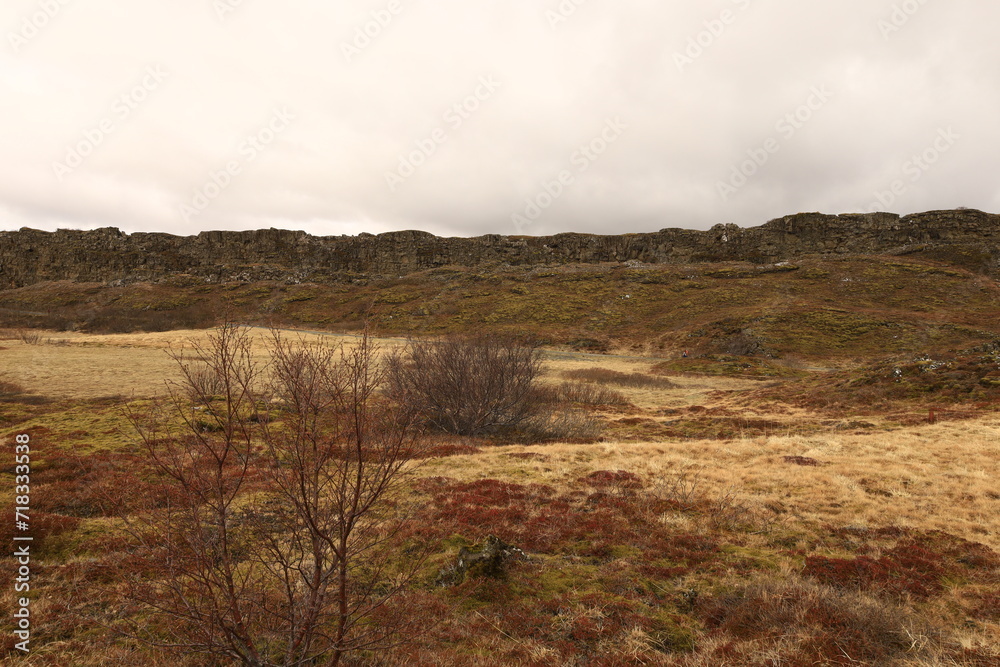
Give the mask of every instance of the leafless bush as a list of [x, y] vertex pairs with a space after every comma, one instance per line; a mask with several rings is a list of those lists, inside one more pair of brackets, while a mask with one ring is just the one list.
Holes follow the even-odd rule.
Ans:
[[655, 497], [666, 502], [679, 511], [688, 512], [695, 510], [705, 497], [702, 491], [702, 478], [690, 467], [684, 467], [678, 471], [665, 475], [656, 482], [651, 491]]
[[539, 390], [539, 399], [548, 403], [560, 403], [593, 406], [609, 406], [622, 407], [631, 405], [626, 396], [616, 391], [590, 383], [572, 382], [565, 382], [559, 385], [551, 385]]
[[[198, 353], [205, 366], [179, 363], [183, 379], [157, 411], [127, 413], [142, 439], [154, 488], [164, 489], [170, 505], [120, 512], [130, 529], [145, 577], [136, 576], [131, 583], [131, 596], [149, 611], [153, 622], [132, 628], [132, 634], [152, 644], [186, 654], [207, 654], [212, 660], [255, 666], [321, 664], [337, 665], [348, 652], [377, 650], [391, 645], [419, 619], [395, 611], [389, 601], [397, 598], [422, 561], [418, 553], [402, 555], [397, 551], [404, 518], [402, 487], [414, 457], [415, 435], [404, 416], [376, 395], [385, 375], [367, 333], [356, 346], [339, 352], [326, 346], [290, 343], [275, 333], [268, 370], [254, 362], [248, 330], [226, 323]], [[215, 379], [204, 380], [206, 368]]]
[[675, 383], [663, 377], [656, 377], [637, 372], [628, 373], [597, 367], [569, 370], [562, 373], [563, 377], [571, 380], [609, 384], [625, 387], [638, 388], [667, 389], [677, 387]]
[[767, 533], [779, 521], [780, 517], [777, 513], [770, 509], [745, 498], [737, 487], [728, 487], [710, 501], [706, 512], [709, 525], [713, 530], [734, 531], [744, 531], [754, 533]]
[[664, 476], [653, 485], [650, 491], [653, 499], [664, 503], [673, 510], [699, 516], [710, 529], [720, 531], [742, 531], [754, 533], [764, 533], [769, 531], [781, 520], [781, 516], [773, 510], [744, 497], [737, 487], [728, 487], [715, 495], [708, 491], [704, 478], [693, 468], [685, 467]]
[[219, 374], [219, 370], [202, 360], [201, 362], [188, 367], [186, 371], [185, 383], [187, 387], [188, 393], [192, 400], [197, 402], [210, 401], [216, 397], [224, 395], [226, 388], [225, 378]]
[[22, 328], [15, 331], [16, 338], [26, 344], [33, 345], [37, 345], [41, 343], [42, 337], [40, 332], [30, 329], [26, 329]]
[[577, 409], [579, 405], [627, 404], [627, 400], [616, 392], [590, 385], [565, 383], [561, 386], [541, 385], [538, 381], [541, 371], [541, 354], [537, 344], [502, 335], [483, 334], [472, 337], [458, 337], [437, 341], [411, 341], [405, 350], [388, 357], [388, 396], [398, 404], [408, 406], [414, 416], [433, 429], [466, 436], [512, 436], [533, 441], [560, 439], [594, 439], [600, 431], [599, 422]]
[[438, 341], [410, 341], [404, 352], [393, 354], [388, 358], [389, 394], [397, 403], [410, 406], [416, 415], [435, 429], [460, 435], [479, 436], [517, 428], [537, 418], [542, 405], [536, 385], [541, 369], [541, 356], [539, 347], [500, 335], [483, 334], [473, 337], [456, 337]]

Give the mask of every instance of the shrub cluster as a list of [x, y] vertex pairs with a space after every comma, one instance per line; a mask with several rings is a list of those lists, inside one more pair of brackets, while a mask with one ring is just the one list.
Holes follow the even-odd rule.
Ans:
[[514, 435], [532, 441], [564, 438], [589, 439], [597, 435], [597, 423], [575, 408], [574, 404], [628, 403], [620, 394], [567, 384], [560, 387], [544, 387], [539, 382], [542, 361], [539, 343], [499, 334], [480, 334], [439, 340], [411, 340], [405, 349], [388, 356], [387, 395], [396, 403], [408, 407], [417, 419], [433, 430], [471, 437]]

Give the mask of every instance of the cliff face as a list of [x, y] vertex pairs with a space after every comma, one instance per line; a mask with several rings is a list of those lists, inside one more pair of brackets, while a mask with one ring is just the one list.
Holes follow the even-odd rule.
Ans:
[[979, 270], [995, 271], [1000, 264], [1000, 216], [966, 209], [922, 213], [903, 217], [886, 213], [831, 215], [812, 213], [787, 216], [750, 229], [720, 224], [707, 231], [667, 229], [652, 233], [605, 236], [570, 233], [541, 237], [487, 235], [473, 238], [441, 238], [424, 232], [410, 231], [352, 237], [316, 237], [300, 232], [273, 229], [243, 232], [204, 232], [191, 238], [158, 233], [125, 234], [116, 229], [0, 232], [0, 289], [14, 288], [49, 280], [99, 282], [155, 280], [177, 272], [201, 276], [210, 281], [278, 279], [296, 281], [329, 282], [353, 275], [399, 275], [446, 265], [473, 267], [492, 264], [535, 265], [637, 261], [648, 263], [679, 263], [719, 261], [775, 262], [812, 254], [877, 254], [915, 252], [959, 252]]

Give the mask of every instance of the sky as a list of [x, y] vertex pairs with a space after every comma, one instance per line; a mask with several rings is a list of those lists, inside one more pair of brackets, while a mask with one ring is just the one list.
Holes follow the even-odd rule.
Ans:
[[721, 222], [752, 226], [795, 212], [849, 213], [882, 210], [903, 214], [961, 207], [1000, 212], [1000, 39], [1000, 4], [989, 0], [689, 0], [356, 0], [350, 3], [315, 0], [3, 0], [0, 17], [0, 230], [116, 228], [177, 234], [276, 227], [326, 236], [417, 229], [445, 236], [645, 232], [674, 227], [703, 230]]

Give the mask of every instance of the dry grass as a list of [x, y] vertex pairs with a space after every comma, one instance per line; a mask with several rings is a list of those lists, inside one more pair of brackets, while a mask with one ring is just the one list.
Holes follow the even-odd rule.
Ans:
[[[1000, 548], [1000, 496], [995, 484], [1000, 475], [1000, 420], [994, 419], [942, 423], [864, 435], [826, 433], [809, 436], [775, 436], [724, 440], [549, 445], [530, 448], [516, 446], [489, 449], [478, 455], [452, 457], [433, 463], [437, 475], [533, 479], [548, 484], [567, 483], [593, 470], [611, 468], [632, 470], [651, 481], [680, 468], [696, 466], [708, 482], [720, 489], [738, 485], [764, 502], [780, 502], [799, 520], [815, 524], [829, 522], [841, 525], [883, 525], [888, 518], [907, 526], [941, 529]], [[7, 373], [6, 380], [33, 392], [57, 398], [85, 399], [111, 395], [154, 396], [163, 392], [164, 380], [176, 378], [176, 365], [164, 351], [171, 348], [182, 351], [186, 340], [203, 341], [206, 331], [178, 331], [147, 334], [102, 335], [60, 334], [70, 342], [66, 346], [27, 345], [14, 340], [0, 355]], [[725, 402], [711, 391], [731, 392], [759, 386], [757, 382], [720, 378], [675, 378], [676, 387], [668, 389], [621, 389], [626, 398], [642, 410]], [[547, 377], [594, 366], [595, 355], [563, 356], [546, 364]], [[619, 373], [639, 373], [649, 364], [634, 359], [610, 358], [601, 366]], [[547, 462], [523, 464], [507, 455], [532, 451], [546, 454]], [[803, 456], [821, 461], [821, 466], [803, 467], [784, 461], [785, 456]], [[267, 330], [254, 331], [260, 343], [267, 341]], [[352, 338], [330, 335], [333, 342]]]
[[663, 377], [654, 376], [639, 372], [626, 373], [599, 367], [586, 368], [564, 371], [563, 376], [570, 380], [603, 384], [609, 384], [621, 387], [662, 389], [671, 389], [677, 387], [674, 383]]
[[[727, 415], [817, 425], [819, 429], [804, 436], [777, 430], [772, 435], [684, 440], [488, 446], [483, 441], [422, 461], [423, 492], [432, 508], [437, 494], [468, 509], [462, 527], [445, 530], [441, 558], [453, 556], [449, 535], [471, 538], [495, 525], [528, 531], [520, 514], [573, 538], [543, 550], [508, 583], [471, 586], [450, 593], [420, 592], [434, 617], [446, 619], [436, 631], [445, 649], [430, 640], [386, 664], [559, 664], [568, 645], [535, 637], [521, 627], [523, 618], [535, 622], [549, 637], [563, 637], [576, 647], [599, 647], [609, 664], [733, 665], [815, 664], [789, 661], [789, 655], [826, 655], [824, 628], [846, 622], [849, 630], [874, 623], [879, 633], [853, 634], [859, 644], [842, 644], [858, 664], [923, 665], [991, 664], [962, 659], [958, 644], [992, 656], [982, 647], [997, 647], [999, 615], [995, 579], [941, 579], [942, 591], [930, 600], [915, 601], [860, 588], [838, 588], [807, 575], [807, 557], [875, 562], [899, 551], [876, 529], [899, 526], [910, 536], [938, 530], [1000, 551], [1000, 415], [888, 429], [879, 417], [864, 417], [875, 426], [867, 430], [838, 430], [839, 422], [824, 419], [799, 406], [740, 405], [737, 399], [760, 382], [721, 377], [672, 377], [670, 387], [616, 387], [632, 406], [618, 406], [633, 415], [660, 420], [676, 419], [673, 411], [709, 422]], [[4, 379], [29, 391], [68, 400], [30, 418], [30, 428], [48, 433], [41, 440], [62, 447], [86, 445], [115, 427], [111, 416], [83, 401], [106, 395], [163, 393], [163, 381], [177, 376], [168, 348], [196, 362], [183, 346], [190, 339], [203, 341], [206, 331], [99, 336], [59, 333], [66, 345], [32, 345], [8, 339], [0, 350]], [[565, 549], [576, 537], [574, 522], [592, 520], [601, 528], [593, 537], [579, 540], [582, 549], [617, 532], [637, 530], [635, 540], [648, 535], [634, 527], [633, 517], [646, 522], [647, 533], [663, 530], [667, 546], [672, 538], [708, 539], [720, 547], [677, 577], [637, 575], [656, 555], [625, 543], [609, 544], [607, 557], [581, 557]], [[565, 372], [598, 368], [614, 372], [609, 376], [645, 374], [653, 362], [632, 357], [548, 353], [544, 369], [547, 383], [561, 383]], [[38, 648], [37, 664], [112, 664], [122, 649], [104, 638], [90, 646], [90, 638]], [[697, 631], [697, 652], [662, 653], [663, 633], [673, 627], [674, 641], [684, 643], [687, 620], [676, 627], [633, 624], [659, 618], [661, 606], [700, 623], [718, 622]], [[924, 642], [928, 619], [949, 639], [927, 639], [927, 652], [909, 649], [906, 642]], [[749, 623], [764, 624], [760, 636], [739, 637]], [[803, 612], [826, 620], [808, 626], [797, 621]], [[681, 592], [702, 591], [689, 610]], [[82, 541], [87, 518], [71, 538]], [[525, 498], [506, 505], [497, 499], [508, 496]], [[121, 443], [109, 444], [104, 453], [111, 457]], [[553, 608], [542, 613], [536, 595]], [[642, 594], [635, 593], [636, 581], [650, 588]], [[626, 595], [632, 607], [616, 609]], [[441, 520], [453, 520], [441, 504]], [[254, 331], [262, 345], [267, 330]], [[787, 616], [795, 621], [781, 634]]]
[[[773, 504], [803, 527], [819, 532], [825, 525], [871, 527], [894, 525], [925, 530], [941, 530], [1000, 550], [1000, 493], [994, 480], [1000, 479], [1000, 420], [971, 422], [941, 423], [868, 436], [830, 434], [810, 437], [776, 437], [660, 443], [603, 443], [592, 445], [559, 444], [533, 447], [518, 446], [489, 449], [473, 456], [460, 456], [429, 462], [424, 473], [465, 479], [496, 478], [539, 483], [569, 490], [577, 479], [599, 469], [626, 469], [649, 481], [663, 480], [682, 470], [695, 469], [703, 479], [702, 486], [717, 493], [735, 488], [762, 505]], [[803, 456], [819, 460], [820, 466], [802, 466], [784, 461], [785, 456]], [[540, 459], [512, 457], [531, 452], [545, 457]]]
[[[53, 345], [37, 345], [11, 340], [0, 352], [0, 363], [6, 371], [8, 380], [22, 386], [30, 392], [58, 399], [83, 399], [116, 395], [155, 396], [165, 394], [165, 380], [177, 380], [177, 365], [166, 352], [173, 349], [183, 356], [192, 343], [205, 344], [210, 330], [182, 330], [178, 331], [137, 334], [90, 335], [71, 332], [45, 332], [41, 337], [57, 336], [65, 344]], [[267, 329], [255, 329], [253, 333], [258, 350], [258, 359], [264, 361], [269, 338]], [[334, 344], [344, 341], [350, 344], [354, 336], [330, 334], [321, 337]], [[400, 345], [398, 340], [387, 340], [386, 345]], [[303, 335], [306, 340], [316, 339], [317, 335]]]
[[[695, 405], [702, 405], [710, 400], [709, 393], [717, 391], [740, 391], [759, 388], [761, 384], [757, 381], [723, 377], [669, 377], [670, 387], [618, 387], [631, 403], [642, 409], [651, 410], [661, 410], [665, 408], [683, 408]], [[635, 357], [605, 356], [593, 354], [560, 352], [547, 354], [545, 368], [548, 377], [557, 380], [567, 373], [575, 373], [588, 370], [597, 365], [602, 369], [625, 375], [639, 374], [647, 375], [653, 361]]]

